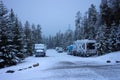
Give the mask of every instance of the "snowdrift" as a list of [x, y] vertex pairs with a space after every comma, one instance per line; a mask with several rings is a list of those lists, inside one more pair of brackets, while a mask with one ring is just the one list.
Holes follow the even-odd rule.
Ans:
[[98, 61], [105, 62], [106, 64], [106, 61], [110, 61], [111, 64], [114, 63], [112, 64], [116, 63], [120, 63], [120, 51], [116, 52], [114, 52], [101, 56], [94, 58]]

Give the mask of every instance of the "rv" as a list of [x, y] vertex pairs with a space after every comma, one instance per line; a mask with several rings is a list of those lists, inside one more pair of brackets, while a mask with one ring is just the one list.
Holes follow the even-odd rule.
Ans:
[[35, 44], [34, 47], [35, 57], [37, 57], [42, 56], [42, 57], [46, 56], [46, 46], [43, 44]]
[[73, 55], [82, 56], [91, 56], [96, 54], [97, 53], [96, 50], [96, 45], [95, 47], [96, 41], [94, 40], [90, 40], [87, 39], [83, 40], [78, 40], [73, 43], [74, 47], [75, 45], [74, 51], [75, 51]]

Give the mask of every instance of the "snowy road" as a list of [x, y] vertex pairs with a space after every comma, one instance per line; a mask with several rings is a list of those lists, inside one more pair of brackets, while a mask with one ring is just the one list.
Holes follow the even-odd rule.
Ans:
[[[47, 57], [37, 57], [37, 58], [33, 56], [26, 59], [25, 60], [23, 63], [19, 64], [16, 66], [9, 67], [2, 69], [0, 69], [0, 80], [120, 80], [120, 75], [119, 77], [120, 71], [120, 64], [116, 64], [106, 63], [106, 61], [100, 59], [105, 59], [103, 58], [98, 58], [94, 57], [90, 58], [84, 58], [67, 55], [66, 53], [58, 53], [54, 50], [48, 50], [47, 53]], [[30, 68], [27, 67], [31, 66], [37, 63], [39, 63], [39, 66]], [[16, 72], [12, 73], [6, 73], [7, 70], [13, 70]], [[24, 69], [23, 70], [19, 71], [20, 69]], [[109, 58], [111, 57], [110, 55]]]

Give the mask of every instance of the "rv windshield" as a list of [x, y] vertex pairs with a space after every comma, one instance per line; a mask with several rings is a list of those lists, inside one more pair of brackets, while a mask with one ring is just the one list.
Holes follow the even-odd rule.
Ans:
[[95, 43], [87, 43], [87, 49], [95, 49]]

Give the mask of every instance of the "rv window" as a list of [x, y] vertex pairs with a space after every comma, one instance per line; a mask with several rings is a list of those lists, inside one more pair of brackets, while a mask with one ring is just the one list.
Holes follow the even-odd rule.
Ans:
[[95, 49], [95, 43], [87, 43], [87, 48], [90, 49]]

